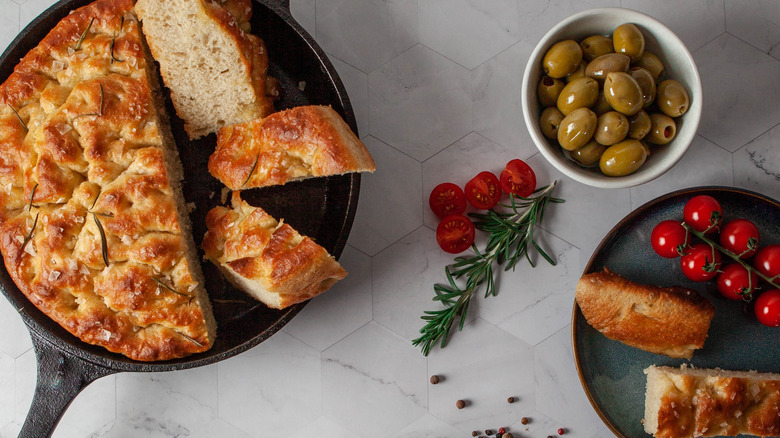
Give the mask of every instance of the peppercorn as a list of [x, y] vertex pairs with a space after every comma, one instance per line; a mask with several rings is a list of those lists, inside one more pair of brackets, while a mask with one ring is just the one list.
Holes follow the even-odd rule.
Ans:
[[528, 424], [528, 418], [524, 417], [522, 417], [521, 420], [521, 424], [525, 425]]
[[515, 402], [515, 398], [513, 397], [509, 397], [507, 400], [508, 404], [509, 402], [510, 404]]
[[438, 375], [432, 375], [430, 378], [430, 383], [436, 385], [434, 384], [438, 384], [440, 381], [440, 379]]
[[513, 434], [509, 432], [505, 432], [501, 437], [502, 438], [514, 438]]
[[464, 400], [457, 400], [456, 402], [456, 406], [458, 409], [462, 409], [464, 408], [466, 403], [465, 402]]
[[557, 431], [558, 435], [563, 435], [565, 432], [566, 431], [562, 428], [559, 428]]
[[493, 435], [493, 431], [489, 429], [487, 429], [486, 431], [485, 429], [485, 434], [488, 435]]
[[471, 432], [472, 437], [476, 437], [480, 434], [479, 433], [478, 431], [472, 431], [472, 434]]
[[498, 434], [503, 434], [507, 431], [506, 430], [504, 427], [501, 427], [500, 429], [499, 427]]

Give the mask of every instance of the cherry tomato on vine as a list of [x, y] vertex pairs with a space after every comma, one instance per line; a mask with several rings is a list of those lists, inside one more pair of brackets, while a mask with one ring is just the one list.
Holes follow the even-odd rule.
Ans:
[[[762, 274], [770, 278], [776, 277], [780, 275], [780, 245], [768, 245], [758, 250], [753, 261], [753, 266]], [[780, 283], [779, 281], [775, 283]]]
[[716, 199], [707, 195], [699, 195], [690, 199], [684, 207], [683, 215], [685, 222], [695, 230], [702, 232], [709, 229], [706, 233], [707, 234], [717, 231], [719, 225], [723, 214], [722, 207]]
[[665, 220], [655, 226], [651, 234], [651, 244], [654, 251], [659, 255], [666, 258], [675, 258], [681, 256], [678, 252], [678, 247], [682, 247], [685, 243], [686, 235], [686, 230], [679, 221], [671, 220]]
[[763, 292], [755, 301], [754, 308], [755, 313], [759, 321], [763, 324], [770, 327], [776, 327], [780, 326], [780, 290], [776, 289]]
[[757, 251], [759, 244], [759, 232], [756, 226], [751, 222], [745, 219], [736, 219], [727, 223], [723, 226], [719, 236], [721, 245], [726, 249], [744, 259], [751, 257]]
[[733, 300], [750, 300], [752, 294], [758, 283], [758, 276], [753, 272], [749, 273], [747, 269], [738, 263], [734, 263], [725, 266], [717, 276], [716, 282], [719, 292], [726, 298]]
[[521, 160], [517, 159], [513, 159], [507, 163], [505, 168], [500, 175], [500, 182], [502, 190], [506, 193], [522, 197], [529, 197], [534, 191], [536, 187], [536, 177], [534, 172], [528, 164]]
[[491, 209], [499, 202], [501, 195], [501, 188], [498, 178], [492, 173], [488, 171], [482, 171], [465, 185], [465, 195], [470, 204], [476, 208], [481, 209]]
[[464, 251], [470, 247], [473, 243], [475, 238], [475, 227], [471, 220], [465, 216], [461, 215], [451, 215], [442, 219], [437, 228], [436, 233], [437, 241], [441, 249], [449, 253], [456, 254]]
[[721, 254], [705, 243], [699, 243], [691, 246], [681, 258], [681, 268], [684, 275], [691, 280], [699, 282], [703, 281], [707, 281], [715, 277], [720, 266], [721, 262]]
[[462, 214], [465, 210], [467, 201], [463, 190], [456, 184], [446, 182], [438, 185], [432, 190], [429, 199], [429, 204], [431, 209], [438, 217], [442, 218], [452, 214]]

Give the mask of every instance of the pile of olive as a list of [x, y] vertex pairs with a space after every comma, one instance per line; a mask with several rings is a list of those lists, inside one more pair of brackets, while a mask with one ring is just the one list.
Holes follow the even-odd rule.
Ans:
[[649, 145], [665, 145], [675, 137], [677, 126], [675, 118], [682, 116], [689, 107], [690, 100], [686, 90], [678, 81], [664, 78], [664, 64], [658, 56], [645, 49], [645, 37], [636, 25], [628, 23], [618, 26], [611, 36], [592, 35], [579, 42], [568, 40], [557, 42], [545, 54], [542, 62], [545, 75], [539, 81], [537, 93], [541, 106], [540, 129], [545, 136], [559, 143], [569, 156], [585, 167], [599, 167], [604, 174], [611, 176], [624, 176], [636, 171], [645, 161], [651, 150]]

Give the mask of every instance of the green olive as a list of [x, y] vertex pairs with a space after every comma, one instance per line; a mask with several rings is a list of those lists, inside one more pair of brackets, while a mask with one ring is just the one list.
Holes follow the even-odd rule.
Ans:
[[639, 60], [635, 62], [635, 66], [644, 68], [648, 70], [654, 77], [658, 81], [664, 72], [664, 64], [658, 56], [652, 52], [645, 50], [644, 53]]
[[565, 116], [555, 107], [550, 107], [543, 110], [539, 120], [541, 132], [548, 138], [553, 140], [557, 140], [558, 129]]
[[631, 23], [627, 23], [619, 26], [615, 29], [612, 36], [614, 49], [615, 52], [624, 54], [630, 57], [632, 62], [638, 61], [642, 56], [645, 50], [645, 39], [642, 33], [637, 26]]
[[594, 140], [579, 148], [571, 153], [572, 157], [583, 166], [588, 167], [597, 163], [607, 146], [600, 144]]
[[586, 76], [601, 81], [605, 80], [608, 73], [613, 72], [627, 72], [630, 64], [630, 59], [628, 56], [621, 54], [611, 53], [600, 56], [589, 63], [586, 68]]
[[613, 110], [609, 103], [607, 101], [603, 92], [604, 91], [600, 91], [595, 104], [592, 106], [592, 110], [594, 111], [597, 116], [599, 116], [605, 113]]
[[615, 111], [610, 111], [598, 117], [596, 130], [594, 134], [594, 139], [599, 143], [603, 145], [610, 146], [620, 142], [625, 138], [629, 130], [629, 122], [625, 115]]
[[558, 141], [562, 148], [571, 151], [575, 150], [583, 146], [589, 142], [594, 134], [597, 122], [597, 117], [589, 108], [578, 108], [573, 111], [563, 119], [558, 130]]
[[564, 115], [568, 115], [577, 108], [585, 107], [589, 107], [596, 102], [599, 92], [598, 84], [594, 79], [588, 78], [579, 78], [566, 85], [558, 97], [557, 102], [557, 107]]
[[644, 100], [643, 109], [648, 107], [656, 100], [656, 85], [654, 77], [648, 70], [641, 67], [634, 67], [629, 70], [629, 74], [634, 78], [639, 85], [642, 92], [643, 102]]
[[629, 139], [607, 148], [600, 157], [599, 166], [602, 172], [606, 175], [616, 177], [628, 175], [636, 171], [645, 161], [647, 157], [647, 151], [639, 140]]
[[676, 125], [673, 119], [665, 114], [657, 113], [650, 114], [651, 127], [650, 131], [645, 139], [648, 142], [652, 144], [660, 144], [658, 145], [666, 144], [673, 140], [676, 134]]
[[548, 76], [543, 76], [538, 85], [537, 90], [537, 94], [540, 104], [544, 107], [548, 107], [555, 106], [559, 95], [565, 86], [566, 84], [560, 79], [552, 78]]
[[643, 139], [651, 131], [651, 121], [649, 115], [645, 111], [641, 110], [629, 118], [629, 128], [628, 137], [639, 140]]
[[580, 78], [585, 77], [585, 69], [587, 64], [588, 63], [583, 60], [575, 71], [567, 75], [565, 79], [567, 83], [569, 83], [576, 79]]
[[556, 43], [546, 52], [543, 58], [543, 68], [545, 73], [551, 77], [556, 78], [562, 78], [576, 70], [582, 60], [582, 51], [578, 43], [572, 40], [565, 40]]
[[604, 84], [604, 91], [605, 97], [613, 109], [626, 115], [632, 115], [641, 110], [644, 102], [642, 95], [642, 91], [639, 85], [628, 73], [622, 72], [612, 72], [608, 74]]
[[658, 85], [657, 98], [657, 104], [659, 109], [665, 114], [671, 117], [678, 117], [684, 114], [688, 109], [690, 105], [689, 97], [685, 88], [677, 81], [669, 79], [662, 82]]
[[583, 52], [583, 58], [589, 62], [603, 55], [610, 53], [614, 53], [613, 42], [611, 38], [601, 35], [593, 35], [586, 38], [580, 42], [580, 46]]

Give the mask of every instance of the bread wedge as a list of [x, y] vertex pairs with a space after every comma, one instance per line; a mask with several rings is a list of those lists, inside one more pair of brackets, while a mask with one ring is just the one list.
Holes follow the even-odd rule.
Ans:
[[646, 432], [658, 438], [676, 438], [741, 435], [780, 436], [780, 374], [688, 368], [684, 365], [679, 368], [651, 366], [644, 370], [647, 377], [644, 426]]
[[232, 208], [216, 207], [207, 214], [207, 231], [203, 243], [206, 258], [218, 266], [224, 275], [239, 288], [272, 308], [282, 309], [317, 296], [348, 274], [327, 251], [309, 238], [301, 235], [289, 225], [273, 218], [260, 208], [251, 206], [241, 199], [238, 191], [232, 194]]
[[634, 283], [614, 273], [606, 270], [582, 276], [576, 287], [576, 301], [588, 323], [609, 338], [643, 350], [676, 358], [691, 358], [695, 350], [703, 347], [714, 313], [714, 306], [706, 299], [693, 290], [680, 287], [660, 287]]
[[267, 82], [268, 57], [266, 47], [261, 39], [250, 33], [251, 0], [138, 0], [135, 10], [143, 25], [143, 31], [155, 60], [159, 63], [161, 74], [179, 117], [184, 120], [187, 133], [192, 140], [218, 131], [222, 126], [246, 122], [270, 114], [274, 109]]
[[210, 157], [208, 167], [211, 174], [233, 190], [285, 184], [290, 181], [355, 172], [372, 172], [377, 168], [369, 152], [337, 112], [328, 106], [301, 106], [275, 113], [263, 119], [257, 119], [247, 123], [222, 128], [218, 133], [216, 150]]

